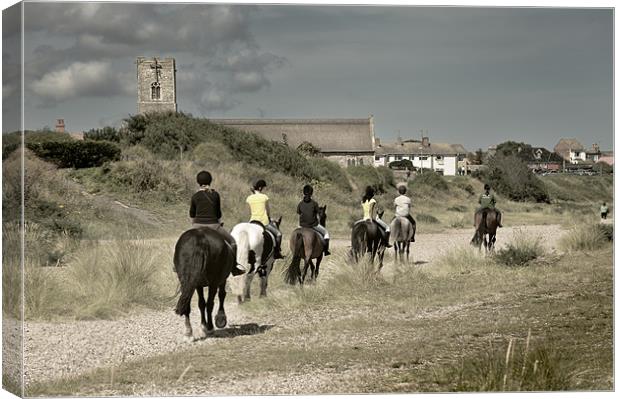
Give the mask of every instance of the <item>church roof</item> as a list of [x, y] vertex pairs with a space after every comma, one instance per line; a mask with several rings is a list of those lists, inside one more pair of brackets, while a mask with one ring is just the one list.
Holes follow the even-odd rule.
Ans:
[[253, 132], [267, 139], [281, 142], [286, 141], [290, 147], [296, 148], [305, 141], [309, 142], [321, 149], [321, 153], [330, 154], [361, 153], [374, 153], [374, 130], [372, 117], [359, 119], [209, 119], [214, 123], [248, 132]]

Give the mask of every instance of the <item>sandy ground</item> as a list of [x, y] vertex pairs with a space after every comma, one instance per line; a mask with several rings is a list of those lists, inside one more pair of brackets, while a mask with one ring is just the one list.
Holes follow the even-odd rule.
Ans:
[[[25, 326], [25, 379], [26, 383], [80, 374], [98, 367], [111, 367], [122, 362], [180, 350], [188, 345], [210, 345], [211, 340], [199, 340], [189, 344], [182, 340], [183, 326], [182, 319], [174, 314], [172, 310], [164, 311], [146, 311], [122, 319], [110, 321], [102, 320], [59, 323], [37, 322], [27, 322]], [[412, 247], [412, 262], [425, 267], [432, 267], [434, 259], [443, 252], [455, 246], [467, 244], [473, 235], [473, 228], [438, 234], [418, 234], [416, 243]], [[528, 234], [539, 236], [547, 248], [553, 250], [562, 232], [561, 226], [555, 225], [540, 226], [506, 227], [498, 231], [498, 247], [508, 241], [513, 234], [520, 230]], [[230, 326], [240, 325], [253, 322], [238, 309], [236, 301], [227, 300], [227, 313]], [[383, 273], [389, 274], [394, 266], [391, 253], [386, 261]], [[195, 313], [192, 319], [195, 335], [200, 334], [199, 321]], [[348, 241], [343, 239], [333, 239], [334, 246], [349, 246]], [[316, 375], [317, 379], [333, 377]], [[290, 380], [281, 383], [290, 385]], [[240, 393], [245, 389], [240, 385]], [[312, 393], [306, 389], [303, 393]], [[270, 392], [275, 392], [272, 385]]]

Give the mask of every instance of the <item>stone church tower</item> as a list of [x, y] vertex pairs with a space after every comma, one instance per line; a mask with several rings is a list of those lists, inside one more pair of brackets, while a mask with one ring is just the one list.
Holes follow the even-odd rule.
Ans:
[[157, 58], [137, 57], [137, 67], [138, 113], [169, 111], [177, 112], [176, 93], [176, 71], [174, 58]]

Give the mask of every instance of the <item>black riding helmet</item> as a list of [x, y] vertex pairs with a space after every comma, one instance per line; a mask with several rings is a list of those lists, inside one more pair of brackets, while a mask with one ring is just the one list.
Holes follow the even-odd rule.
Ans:
[[210, 185], [212, 181], [212, 175], [207, 171], [202, 170], [204, 171], [199, 172], [197, 175], [196, 179], [198, 184], [203, 186]]
[[491, 188], [489, 184], [485, 184], [484, 186], [484, 190], [490, 190]]

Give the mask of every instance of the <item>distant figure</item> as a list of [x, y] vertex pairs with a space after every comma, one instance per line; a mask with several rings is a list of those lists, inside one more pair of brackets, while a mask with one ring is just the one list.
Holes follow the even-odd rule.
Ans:
[[[234, 254], [236, 254], [237, 246], [234, 239], [223, 227], [221, 220], [222, 215], [220, 203], [220, 197], [217, 191], [211, 188], [212, 176], [208, 171], [202, 171], [197, 174], [196, 179], [200, 189], [192, 196], [190, 206], [189, 215], [192, 221], [192, 228], [198, 228], [207, 227], [220, 233], [232, 248]], [[233, 276], [243, 274], [246, 270], [240, 265], [235, 265], [232, 269]]]
[[608, 212], [608, 208], [605, 201], [604, 201], [600, 208], [601, 219], [606, 220], [607, 218]]
[[485, 183], [484, 188], [485, 192], [480, 195], [478, 202], [480, 206], [476, 211], [476, 214], [485, 209], [490, 209], [494, 210], [497, 216], [497, 227], [503, 227], [501, 223], [501, 213], [496, 207], [496, 199], [493, 193], [490, 193], [490, 185]]

